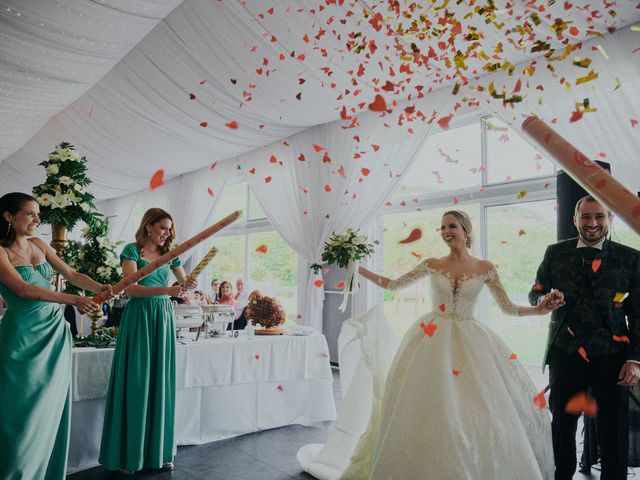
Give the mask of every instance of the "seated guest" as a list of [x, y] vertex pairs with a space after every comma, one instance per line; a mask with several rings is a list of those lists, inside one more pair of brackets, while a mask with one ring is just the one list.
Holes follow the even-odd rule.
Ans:
[[236, 287], [237, 293], [236, 293], [234, 298], [237, 300], [239, 298], [240, 298], [244, 290], [244, 280], [240, 278], [239, 277], [236, 281]]
[[204, 297], [204, 296], [203, 292], [199, 290], [194, 290], [193, 302], [191, 302], [195, 305], [202, 305], [207, 303]]
[[207, 303], [212, 304], [217, 303], [218, 301], [220, 282], [221, 281], [216, 278], [214, 278], [211, 282], [211, 287], [212, 293], [209, 295], [207, 295]]
[[226, 305], [234, 305], [235, 300], [232, 294], [232, 287], [230, 281], [223, 281], [220, 285], [218, 295], [218, 303]]
[[243, 290], [241, 295], [237, 297], [234, 306], [234, 315], [233, 330], [241, 330], [245, 328], [247, 324], [247, 318], [245, 317], [245, 313], [249, 298], [248, 290]]

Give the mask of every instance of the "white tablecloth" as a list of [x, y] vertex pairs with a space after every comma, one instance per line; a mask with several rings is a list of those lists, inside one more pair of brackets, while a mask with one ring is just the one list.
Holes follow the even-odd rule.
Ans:
[[[245, 338], [241, 333], [239, 338], [219, 338], [177, 345], [176, 358], [177, 363], [176, 422], [176, 441], [178, 445], [201, 444], [255, 431], [297, 423], [304, 424], [319, 421], [334, 420], [336, 416], [327, 344], [324, 336], [317, 334], [306, 336], [272, 336]], [[73, 358], [73, 400], [71, 440], [69, 456], [68, 474], [97, 465], [104, 410], [104, 404], [114, 349], [75, 348]]]

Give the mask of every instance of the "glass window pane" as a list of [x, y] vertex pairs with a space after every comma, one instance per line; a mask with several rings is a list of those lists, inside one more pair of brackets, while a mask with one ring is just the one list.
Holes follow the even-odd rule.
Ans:
[[266, 215], [260, 204], [254, 194], [249, 189], [249, 220], [254, 220], [265, 219]]
[[472, 124], [437, 133], [430, 136], [415, 160], [395, 193], [394, 198], [408, 195], [430, 193], [475, 186], [481, 184], [481, 129], [480, 121]]
[[[220, 197], [214, 209], [213, 219], [218, 220], [237, 210], [242, 210], [244, 215], [237, 223], [246, 221], [247, 207], [247, 185], [245, 181], [241, 183], [233, 184], [227, 184], [220, 194]], [[224, 229], [221, 234], [224, 235]]]
[[[521, 305], [528, 305], [528, 293], [535, 280], [537, 269], [542, 260], [547, 246], [556, 242], [556, 200], [546, 200], [545, 201], [529, 202], [491, 207], [486, 208], [488, 259], [497, 265], [501, 281], [512, 302]], [[514, 317], [503, 314], [493, 299], [486, 314], [490, 328], [502, 338], [524, 364], [540, 365], [543, 357], [548, 329], [549, 316]]]
[[[421, 261], [430, 257], [442, 257], [449, 252], [448, 248], [441, 238], [439, 231], [442, 215], [446, 209], [442, 208], [411, 212], [385, 215], [383, 219], [383, 275], [389, 278], [394, 279], [414, 268]], [[390, 322], [396, 336], [400, 338], [417, 318], [432, 309], [428, 287], [426, 279], [397, 292], [384, 291], [384, 305], [385, 313]], [[463, 205], [463, 210], [471, 216], [475, 228], [479, 229], [479, 216], [480, 208], [478, 204]], [[420, 240], [407, 244], [402, 244], [398, 242], [406, 238], [414, 228], [420, 228], [423, 234]], [[476, 230], [473, 236], [472, 255], [476, 256], [480, 253], [479, 234]]]
[[492, 117], [486, 120], [487, 168], [487, 179], [489, 184], [500, 183], [548, 175], [552, 175], [555, 170], [554, 164], [539, 153], [517, 133], [496, 117]]
[[250, 268], [248, 285], [246, 287], [249, 291], [260, 290], [263, 294], [277, 298], [281, 303], [286, 313], [287, 323], [294, 322], [297, 314], [297, 255], [284, 241], [276, 231], [249, 234], [249, 243]]
[[208, 278], [208, 284], [202, 286], [204, 291], [208, 294], [211, 293], [210, 283], [212, 279], [225, 280], [231, 282], [234, 293], [236, 279], [240, 278], [244, 279], [246, 267], [245, 256], [245, 235], [235, 235], [223, 237], [215, 237], [208, 248], [214, 245], [218, 248], [218, 253], [206, 268], [207, 274], [204, 278]]
[[620, 218], [614, 216], [612, 223], [611, 234], [611, 239], [614, 241], [628, 246], [640, 250], [640, 236]]

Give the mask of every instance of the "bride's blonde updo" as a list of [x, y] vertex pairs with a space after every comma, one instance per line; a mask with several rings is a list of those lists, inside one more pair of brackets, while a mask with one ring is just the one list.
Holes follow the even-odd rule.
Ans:
[[466, 234], [466, 247], [471, 249], [472, 241], [472, 224], [471, 219], [467, 213], [462, 211], [456, 210], [451, 210], [444, 212], [443, 217], [447, 215], [451, 215], [455, 217], [458, 221], [462, 227]]

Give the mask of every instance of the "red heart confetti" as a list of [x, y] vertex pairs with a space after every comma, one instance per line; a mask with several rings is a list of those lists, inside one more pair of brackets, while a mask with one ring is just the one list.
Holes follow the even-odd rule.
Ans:
[[238, 129], [239, 125], [237, 121], [233, 120], [233, 121], [226, 123], [225, 122], [225, 126], [233, 130], [234, 130]]
[[324, 285], [324, 281], [321, 279], [316, 279], [313, 283], [315, 287], [320, 288]]
[[602, 263], [602, 259], [601, 258], [597, 258], [592, 261], [591, 267], [594, 273], [596, 273], [600, 267]]
[[512, 352], [508, 359], [511, 361], [513, 361], [517, 360], [517, 354], [513, 353]]
[[387, 111], [387, 107], [385, 99], [379, 94], [377, 94], [374, 99], [374, 102], [370, 103], [368, 106], [369, 109], [375, 112], [385, 112]]
[[590, 417], [595, 417], [597, 414], [597, 405], [594, 399], [589, 396], [584, 392], [579, 392], [568, 401], [565, 407], [565, 411], [570, 414], [577, 415], [584, 413], [585, 416]]
[[541, 390], [538, 394], [534, 396], [532, 400], [535, 406], [540, 409], [542, 410], [546, 408], [547, 406], [547, 402], [545, 396], [545, 390]]
[[264, 244], [260, 244], [255, 250], [257, 253], [266, 254], [268, 250], [268, 246]]
[[462, 371], [453, 369], [452, 372], [453, 375], [455, 376], [459, 376], [461, 372]]
[[425, 335], [429, 337], [433, 337], [437, 329], [437, 324], [436, 324], [432, 322], [425, 324], [424, 322], [420, 322], [420, 327], [423, 331]]
[[150, 181], [149, 186], [151, 190], [153, 190], [163, 185], [164, 181], [164, 170], [162, 169], [158, 169], [153, 175]]
[[345, 287], [346, 283], [344, 280], [343, 281], [339, 281], [335, 286], [336, 289], [343, 289]]
[[443, 303], [438, 306], [439, 310], [444, 313], [446, 310], [446, 305]]
[[405, 239], [399, 241], [398, 243], [402, 244], [406, 244], [414, 242], [422, 238], [422, 230], [419, 228], [414, 228], [410, 233]]

